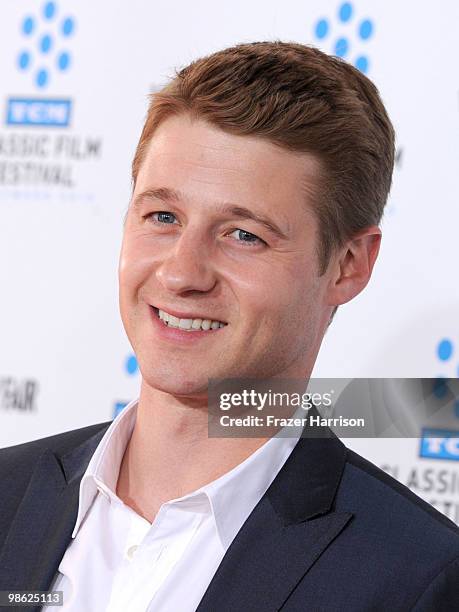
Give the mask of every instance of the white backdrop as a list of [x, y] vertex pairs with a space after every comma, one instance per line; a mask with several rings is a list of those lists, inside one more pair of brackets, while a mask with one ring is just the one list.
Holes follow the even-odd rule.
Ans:
[[[118, 311], [117, 270], [123, 218], [130, 196], [130, 164], [146, 111], [147, 93], [163, 84], [175, 69], [195, 58], [235, 43], [278, 38], [312, 44], [359, 65], [378, 86], [396, 129], [398, 158], [392, 193], [382, 227], [383, 243], [371, 283], [360, 297], [340, 309], [326, 336], [313, 374], [325, 377], [459, 377], [459, 286], [457, 279], [459, 181], [457, 41], [459, 37], [459, 2], [407, 2], [283, 0], [164, 2], [105, 0], [54, 1], [17, 0], [0, 5], [0, 288], [0, 445], [5, 446], [111, 419], [121, 407], [138, 394], [140, 379], [134, 356], [123, 329]], [[347, 440], [349, 445], [385, 468], [459, 523], [459, 448], [430, 459], [419, 458], [420, 440]]]

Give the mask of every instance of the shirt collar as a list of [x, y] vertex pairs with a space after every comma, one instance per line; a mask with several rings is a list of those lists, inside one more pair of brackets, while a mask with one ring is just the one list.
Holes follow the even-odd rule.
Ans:
[[138, 398], [130, 402], [117, 416], [110, 425], [101, 440], [89, 463], [80, 483], [78, 513], [76, 522], [71, 538], [75, 538], [80, 526], [97, 494], [98, 490], [110, 497], [116, 495], [116, 486], [122, 459], [135, 424], [138, 402]]
[[223, 546], [226, 550], [254, 508], [263, 496], [291, 453], [299, 438], [274, 436], [233, 469], [202, 488], [207, 494], [210, 500], [218, 532]]
[[[199, 500], [208, 499], [222, 546], [226, 551], [243, 524], [268, 488], [293, 450], [301, 435], [301, 429], [296, 432], [295, 437], [282, 437], [282, 432], [271, 438], [241, 463], [224, 475], [191, 493], [166, 503], [178, 503], [182, 504], [194, 503], [199, 504]], [[116, 488], [121, 462], [135, 424], [138, 402], [138, 398], [129, 403], [113, 421], [104, 435], [90, 461], [80, 484], [78, 516], [71, 538], [75, 538], [83, 520], [96, 496], [98, 491], [113, 499], [117, 499]]]

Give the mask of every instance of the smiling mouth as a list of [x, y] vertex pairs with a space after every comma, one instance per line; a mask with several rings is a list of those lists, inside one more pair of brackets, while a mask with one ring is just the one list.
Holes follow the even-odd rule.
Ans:
[[213, 331], [224, 327], [228, 324], [217, 320], [197, 318], [179, 318], [156, 307], [152, 306], [153, 309], [156, 315], [166, 326], [190, 332], [201, 331]]

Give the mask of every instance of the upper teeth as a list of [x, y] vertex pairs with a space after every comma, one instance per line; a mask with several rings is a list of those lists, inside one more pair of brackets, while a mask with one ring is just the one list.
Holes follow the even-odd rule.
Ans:
[[188, 331], [193, 331], [215, 329], [226, 326], [224, 323], [216, 320], [202, 319], [180, 319], [162, 310], [158, 309], [159, 314], [159, 318], [163, 320], [168, 326], [182, 329]]

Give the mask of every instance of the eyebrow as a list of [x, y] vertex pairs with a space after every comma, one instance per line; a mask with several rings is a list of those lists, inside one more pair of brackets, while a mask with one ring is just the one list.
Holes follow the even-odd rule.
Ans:
[[[281, 239], [288, 240], [287, 234], [282, 231], [278, 225], [269, 218], [261, 214], [256, 213], [248, 208], [228, 202], [222, 202], [219, 207], [219, 211], [224, 214], [228, 214], [243, 219], [253, 220]], [[165, 187], [159, 187], [161, 188], [149, 189], [137, 195], [132, 202], [132, 207], [138, 210], [144, 200], [159, 200], [168, 203], [176, 203], [184, 199], [179, 191]]]

